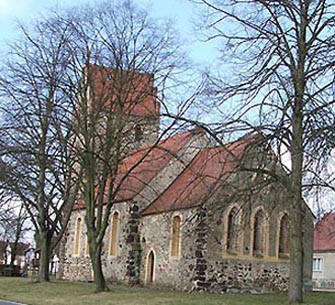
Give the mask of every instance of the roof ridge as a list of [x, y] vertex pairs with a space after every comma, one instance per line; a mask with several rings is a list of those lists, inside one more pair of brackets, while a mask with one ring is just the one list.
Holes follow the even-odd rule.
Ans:
[[[151, 148], [153, 147], [153, 149], [157, 147], [161, 144], [163, 144], [175, 138], [176, 137], [188, 134], [195, 134], [202, 133], [196, 129], [198, 129], [197, 127], [195, 128], [190, 130], [186, 130], [179, 133], [176, 133], [166, 138], [163, 138], [158, 141], [157, 144], [154, 145], [154, 148], [153, 145], [155, 143], [149, 143], [142, 146], [140, 146], [129, 151], [129, 153], [133, 153], [134, 154], [140, 151]], [[199, 129], [203, 130], [200, 126]], [[128, 157], [129, 155], [125, 156]]]
[[164, 190], [162, 193], [160, 193], [158, 197], [154, 200], [146, 207], [140, 212], [142, 216], [143, 215], [147, 215], [154, 214], [154, 213], [145, 214], [145, 211], [150, 207], [160, 198], [165, 194], [170, 187], [191, 165], [194, 161], [200, 154], [202, 151], [206, 149], [207, 148], [201, 148], [197, 153], [182, 171], [178, 174]]
[[[179, 152], [180, 152], [184, 146], [191, 141], [192, 137], [189, 138], [187, 142], [183, 145], [179, 147], [179, 149], [175, 152], [174, 152], [170, 149], [162, 147], [159, 147], [158, 145], [153, 148], [152, 151], [157, 148], [162, 150], [166, 152], [171, 156], [173, 157], [177, 157]], [[152, 178], [147, 181], [146, 182], [144, 187], [133, 194], [134, 195], [130, 198], [125, 198], [124, 202], [125, 201], [130, 200], [142, 192], [145, 187], [145, 186], [149, 185], [149, 184], [157, 175], [160, 172], [168, 165], [166, 164], [160, 171], [155, 174]], [[141, 163], [145, 161], [145, 158], [149, 155], [145, 156]], [[168, 163], [172, 160], [170, 159]], [[169, 183], [172, 184], [173, 182]], [[191, 160], [190, 164], [192, 162]], [[187, 167], [189, 165], [188, 163]], [[164, 193], [165, 189], [163, 192]], [[136, 171], [136, 168], [135, 169]]]
[[[159, 204], [159, 200], [167, 196], [173, 186], [175, 186], [175, 190], [180, 196], [184, 191], [177, 184], [178, 180], [181, 179], [178, 184], [189, 183], [189, 185], [185, 187], [185, 191], [191, 184], [195, 184], [192, 190], [199, 187], [201, 188], [200, 184], [206, 188], [208, 188], [207, 192], [210, 198], [215, 193], [219, 185], [228, 179], [238, 166], [238, 160], [241, 160], [247, 151], [248, 145], [251, 141], [246, 141], [244, 137], [231, 143], [224, 145], [201, 148], [191, 161], [188, 164], [160, 195], [145, 208], [141, 212], [143, 216], [164, 212], [192, 207], [187, 205], [181, 206], [178, 202], [181, 197], [175, 198], [175, 208], [166, 205], [163, 201]], [[221, 163], [220, 174], [213, 167], [213, 163], [217, 162]], [[150, 211], [155, 205], [157, 205], [156, 210]], [[211, 154], [206, 157], [202, 155], [205, 153]], [[187, 196], [188, 200], [192, 200], [192, 197]], [[199, 175], [204, 176], [199, 181]], [[232, 145], [236, 143], [242, 143], [239, 145]], [[232, 153], [236, 157], [232, 159]], [[197, 164], [198, 160], [202, 164]], [[191, 168], [192, 173], [188, 173]], [[241, 144], [242, 150], [239, 149]], [[187, 180], [191, 178], [191, 182]], [[215, 181], [210, 181], [215, 178]], [[167, 208], [169, 210], [163, 210]]]

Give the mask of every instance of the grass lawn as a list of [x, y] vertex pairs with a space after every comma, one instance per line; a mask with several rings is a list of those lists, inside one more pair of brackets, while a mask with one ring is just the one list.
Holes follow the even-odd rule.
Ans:
[[[31, 305], [59, 305], [63, 304], [68, 305], [270, 305], [282, 305], [287, 303], [287, 298], [285, 294], [250, 295], [225, 294], [221, 295], [202, 293], [204, 294], [196, 293], [191, 294], [151, 290], [143, 288], [132, 288], [121, 286], [112, 286], [110, 292], [100, 293], [94, 293], [94, 285], [86, 283], [71, 283], [62, 281], [58, 281], [49, 283], [33, 283], [27, 279], [21, 278], [3, 278], [0, 278], [0, 299], [5, 299], [20, 302]], [[335, 305], [335, 293], [325, 292], [316, 292], [305, 295], [305, 305]]]

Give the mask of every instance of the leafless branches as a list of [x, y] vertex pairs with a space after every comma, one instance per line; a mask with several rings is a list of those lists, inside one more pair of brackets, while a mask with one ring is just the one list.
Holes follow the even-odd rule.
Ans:
[[[333, 179], [325, 180], [324, 168], [329, 161], [334, 145], [334, 124], [335, 120], [334, 103], [335, 13], [334, 2], [325, 0], [315, 1], [244, 1], [234, 0], [225, 2], [204, 0], [200, 1], [208, 10], [207, 18], [208, 40], [215, 39], [222, 42], [224, 66], [228, 69], [233, 67], [235, 73], [231, 73], [225, 77], [209, 77], [207, 92], [214, 98], [217, 107], [222, 115], [222, 124], [217, 126], [215, 133], [255, 131], [260, 132], [277, 153], [278, 161], [288, 164], [289, 173], [287, 187], [292, 197], [290, 214], [291, 234], [291, 267], [301, 264], [301, 240], [299, 236], [302, 211], [301, 201], [303, 192], [314, 188], [316, 184], [333, 188]], [[289, 297], [291, 302], [302, 302], [302, 273], [297, 269], [290, 275], [291, 283]], [[227, 113], [226, 108], [233, 109]]]

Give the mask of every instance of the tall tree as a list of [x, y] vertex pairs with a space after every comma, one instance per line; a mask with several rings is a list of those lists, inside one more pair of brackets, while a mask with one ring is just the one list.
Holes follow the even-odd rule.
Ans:
[[[122, 197], [121, 193], [126, 191], [121, 187], [123, 183], [154, 147], [169, 128], [159, 135], [159, 123], [160, 107], [158, 100], [162, 101], [166, 88], [177, 84], [173, 78], [185, 67], [173, 29], [169, 23], [161, 24], [153, 21], [146, 11], [137, 7], [130, 1], [117, 1], [112, 4], [107, 2], [93, 8], [89, 7], [64, 17], [63, 21], [76, 30], [73, 48], [74, 57], [73, 68], [77, 77], [73, 84], [80, 83], [73, 115], [74, 127], [72, 131], [75, 142], [74, 149], [77, 163], [76, 168], [82, 170], [82, 175], [78, 175], [80, 186], [79, 201], [85, 208], [85, 222], [87, 231], [90, 257], [97, 291], [108, 290], [103, 273], [101, 257], [104, 237], [109, 223], [111, 208]], [[123, 165], [130, 150], [142, 145], [151, 133], [151, 147], [129, 169]], [[173, 126], [173, 119], [168, 126]], [[76, 67], [83, 67], [80, 71]]]
[[67, 67], [71, 61], [68, 50], [70, 31], [55, 19], [56, 18], [41, 19], [31, 27], [21, 26], [21, 38], [11, 46], [8, 56], [1, 62], [0, 91], [2, 116], [1, 137], [1, 154], [7, 169], [6, 178], [3, 184], [3, 188], [15, 195], [17, 199], [24, 204], [36, 232], [37, 246], [41, 251], [40, 257], [39, 276], [39, 281], [49, 281], [49, 262], [52, 251], [58, 243], [68, 221], [74, 200], [73, 191], [75, 182], [71, 168], [71, 156], [69, 152], [71, 116], [69, 110], [71, 104], [64, 93], [66, 80], [69, 76]]
[[215, 96], [216, 110], [221, 111], [223, 124], [217, 125], [215, 132], [227, 133], [232, 131], [236, 133], [253, 130], [262, 131], [265, 137], [277, 150], [279, 160], [288, 165], [288, 175], [278, 175], [274, 178], [278, 179], [291, 195], [289, 206], [290, 230], [290, 270], [289, 303], [301, 303], [303, 299], [303, 266], [304, 262], [303, 239], [305, 210], [303, 200], [303, 192], [319, 185], [334, 188], [320, 174], [334, 147], [334, 126], [335, 121], [334, 102], [335, 33], [335, 3], [330, 0], [290, 0], [278, 1], [256, 0], [244, 1], [234, 0], [228, 1], [202, 0], [198, 1], [205, 6], [208, 13], [205, 20], [209, 40], [219, 40], [224, 46], [221, 53], [226, 75], [221, 77], [212, 77], [206, 90]]
[[8, 241], [11, 247], [11, 254], [10, 265], [13, 266], [18, 252], [19, 251], [20, 243], [24, 241], [27, 232], [32, 231], [28, 223], [29, 218], [26, 210], [22, 204], [18, 207], [12, 207], [5, 212], [0, 214], [0, 231], [1, 241]]
[[[110, 212], [122, 183], [133, 169], [142, 161], [140, 160], [130, 169], [124, 169], [120, 172], [122, 161], [129, 150], [140, 144], [143, 133], [152, 132], [154, 141], [158, 142], [159, 105], [155, 99], [162, 100], [167, 88], [175, 86], [176, 75], [185, 68], [174, 30], [168, 22], [154, 22], [145, 11], [137, 7], [130, 1], [102, 3], [93, 7], [78, 7], [40, 19], [32, 28], [21, 27], [23, 38], [12, 47], [8, 61], [3, 66], [3, 73], [0, 79], [0, 91], [5, 119], [1, 131], [4, 161], [11, 169], [7, 185], [25, 205], [36, 230], [37, 241], [41, 252], [39, 280], [49, 281], [48, 267], [51, 251], [57, 244], [64, 230], [74, 203], [84, 203], [86, 213], [85, 220], [88, 233], [89, 249], [97, 291], [102, 291], [107, 289], [101, 266], [101, 255], [103, 239], [108, 225]], [[174, 119], [168, 123], [173, 126]], [[186, 110], [180, 106], [180, 111]]]
[[15, 259], [16, 249], [19, 242], [24, 241], [27, 232], [31, 231], [30, 227], [27, 220], [29, 219], [26, 211], [23, 206], [24, 205], [18, 204], [13, 204], [10, 199], [6, 198], [2, 200], [1, 204], [0, 221], [0, 241], [9, 241], [13, 245], [14, 249], [14, 257], [12, 260], [12, 264]]

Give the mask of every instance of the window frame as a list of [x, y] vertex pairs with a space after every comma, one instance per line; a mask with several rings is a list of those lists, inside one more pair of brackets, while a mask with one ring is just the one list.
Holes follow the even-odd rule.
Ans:
[[[313, 257], [312, 266], [312, 271], [315, 272], [323, 272], [324, 270], [324, 258], [322, 257]], [[316, 265], [315, 262], [318, 262]]]
[[[243, 235], [240, 231], [241, 225], [242, 225], [241, 220], [242, 214], [241, 207], [235, 204], [234, 203], [227, 211], [224, 216], [223, 222], [224, 224], [224, 239], [223, 243], [224, 247], [224, 254], [231, 255], [235, 255], [240, 254], [243, 241], [242, 239]], [[236, 225], [235, 246], [235, 250], [228, 247], [229, 246], [229, 242], [230, 222], [229, 224], [230, 216], [231, 214], [234, 209], [236, 210], [235, 221], [236, 221], [235, 225]]]
[[[120, 211], [116, 210], [114, 212], [113, 210], [112, 216], [110, 222], [110, 232], [109, 237], [110, 235], [108, 254], [109, 252], [109, 257], [116, 258], [118, 255], [118, 251], [119, 239], [120, 229], [121, 215]], [[117, 215], [116, 222], [116, 229], [114, 226], [114, 216]]]
[[134, 139], [135, 143], [140, 143], [143, 139], [143, 129], [141, 125], [137, 124], [134, 127]]
[[[268, 256], [269, 242], [269, 216], [263, 206], [260, 206], [254, 210], [251, 216], [251, 223], [250, 221], [251, 227], [250, 249], [250, 255], [253, 257], [262, 259]], [[255, 241], [255, 225], [256, 217], [259, 212], [263, 212], [263, 226], [262, 230], [263, 240], [263, 251], [260, 253], [254, 249]]]
[[[174, 214], [171, 219], [170, 230], [170, 246], [169, 255], [171, 260], [179, 260], [181, 256], [181, 251], [182, 231], [182, 216], [179, 214]], [[179, 218], [178, 232], [176, 233], [175, 234], [174, 219]], [[174, 237], [177, 237], [177, 243], [174, 238]], [[177, 244], [177, 246], [174, 245]]]
[[[278, 218], [277, 231], [277, 257], [280, 259], [288, 259], [289, 257], [289, 244], [290, 240], [289, 233], [290, 235], [289, 226], [289, 218], [288, 213], [287, 211], [283, 211], [279, 216]], [[280, 250], [281, 246], [282, 228], [282, 221], [284, 217], [287, 217], [287, 234], [288, 252], [281, 252]]]
[[74, 256], [79, 257], [81, 253], [81, 240], [83, 221], [81, 216], [79, 216], [76, 218], [75, 225], [75, 230], [74, 243], [74, 247], [73, 252]]

